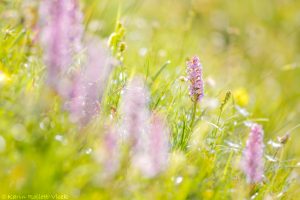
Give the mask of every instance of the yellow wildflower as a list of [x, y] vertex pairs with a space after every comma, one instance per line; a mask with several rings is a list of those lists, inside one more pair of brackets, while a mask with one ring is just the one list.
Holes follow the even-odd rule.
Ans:
[[248, 105], [249, 101], [249, 96], [247, 90], [244, 88], [237, 88], [239, 89], [235, 89], [233, 92], [233, 96], [236, 103], [241, 106], [245, 106]]

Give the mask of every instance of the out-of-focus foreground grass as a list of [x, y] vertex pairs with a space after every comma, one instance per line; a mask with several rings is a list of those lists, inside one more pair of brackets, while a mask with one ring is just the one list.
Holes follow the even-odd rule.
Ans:
[[[146, 77], [151, 95], [150, 109], [166, 114], [172, 135], [171, 139], [172, 149], [169, 169], [158, 177], [151, 179], [143, 179], [133, 170], [122, 169], [116, 178], [107, 180], [102, 177], [103, 172], [95, 160], [97, 145], [101, 144], [102, 131], [96, 124], [81, 131], [73, 124], [68, 121], [68, 114], [61, 109], [60, 99], [46, 89], [44, 82], [44, 66], [40, 50], [33, 40], [31, 28], [37, 18], [35, 8], [36, 1], [24, 0], [0, 1], [0, 173], [0, 194], [67, 194], [70, 199], [237, 199], [248, 198], [248, 186], [240, 170], [239, 161], [249, 130], [244, 124], [251, 120], [263, 124], [265, 131], [266, 156], [265, 161], [265, 182], [258, 191], [256, 199], [297, 199], [300, 193], [300, 164], [299, 129], [293, 129], [300, 121], [300, 1], [286, 0], [235, 1], [183, 0], [90, 0], [82, 1], [86, 31], [96, 34], [104, 40], [114, 31], [116, 20], [120, 19], [126, 29], [125, 40], [127, 48], [124, 54], [124, 64], [122, 69], [117, 68], [108, 89], [104, 104], [104, 115], [109, 115], [112, 109], [118, 109], [119, 99], [118, 88], [122, 88], [124, 83], [118, 80], [120, 70], [125, 71], [126, 79], [135, 74], [141, 74]], [[202, 116], [192, 134], [187, 148], [181, 140], [187, 118], [192, 107], [188, 94], [187, 85], [181, 78], [186, 75], [185, 63], [186, 57], [199, 54], [202, 63], [205, 82], [205, 97], [201, 105]], [[290, 131], [291, 139], [278, 151], [271, 142]], [[217, 124], [221, 103], [227, 91], [231, 91], [233, 96], [227, 104]], [[214, 149], [210, 149], [209, 135], [216, 130], [218, 126], [218, 141]]]

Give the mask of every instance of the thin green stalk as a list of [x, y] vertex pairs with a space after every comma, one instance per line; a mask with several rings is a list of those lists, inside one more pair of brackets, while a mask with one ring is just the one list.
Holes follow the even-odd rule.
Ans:
[[[220, 120], [222, 112], [222, 110], [220, 110], [217, 121], [216, 125], [218, 126], [216, 127], [219, 127]], [[218, 128], [216, 128], [213, 130], [212, 136], [215, 138], [218, 131]]]
[[183, 126], [182, 133], [180, 141], [180, 146], [183, 151], [185, 145], [184, 144], [185, 133], [185, 129], [186, 125], [185, 127], [186, 123], [184, 122], [183, 121]]
[[195, 120], [196, 113], [197, 109], [197, 102], [194, 102], [193, 106], [192, 115], [191, 121], [189, 127], [188, 126], [189, 130], [189, 131], [186, 135], [183, 130], [182, 135], [180, 145], [181, 143], [181, 148], [183, 149], [185, 148], [187, 143], [188, 143], [189, 138], [193, 129], [194, 124]]
[[227, 160], [223, 173], [223, 180], [225, 180], [228, 170], [229, 167], [234, 153], [234, 151], [231, 151]]
[[[272, 162], [270, 162], [265, 171], [267, 174], [272, 164]], [[273, 157], [274, 159], [276, 157], [280, 149], [277, 149], [274, 154]]]
[[190, 128], [192, 131], [193, 127], [195, 119], [197, 107], [198, 102], [196, 101], [195, 101], [193, 106], [192, 117], [190, 127]]

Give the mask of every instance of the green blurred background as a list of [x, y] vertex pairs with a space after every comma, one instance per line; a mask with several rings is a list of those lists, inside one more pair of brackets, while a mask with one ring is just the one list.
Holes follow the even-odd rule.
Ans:
[[[87, 32], [96, 34], [105, 39], [113, 32], [118, 19], [122, 22], [126, 30], [125, 37], [127, 48], [124, 54], [124, 66], [129, 77], [136, 73], [142, 74], [146, 77], [153, 77], [164, 65], [170, 61], [150, 88], [152, 96], [151, 108], [165, 112], [172, 127], [177, 125], [180, 117], [176, 113], [191, 105], [187, 95], [186, 85], [180, 81], [185, 74], [185, 61], [187, 57], [198, 55], [203, 65], [206, 95], [203, 106], [209, 108], [204, 119], [214, 122], [218, 116], [218, 106], [227, 91], [231, 91], [238, 106], [246, 109], [249, 115], [264, 125], [267, 140], [276, 138], [285, 134], [300, 122], [300, 0], [255, 0], [243, 1], [221, 0], [86, 0], [81, 2], [85, 17], [85, 27]], [[41, 80], [42, 61], [35, 56], [40, 55], [28, 38], [31, 33], [25, 31], [24, 27], [30, 28], [36, 21], [36, 0], [0, 0], [0, 25], [1, 31], [0, 52], [1, 70], [11, 76], [11, 83], [1, 85], [0, 104], [0, 131], [5, 135], [6, 151], [0, 152], [0, 160], [4, 169], [15, 175], [11, 180], [16, 179], [15, 183], [11, 183], [5, 173], [1, 174], [4, 183], [10, 183], [17, 188], [19, 183], [27, 186], [24, 191], [32, 191], [36, 188], [47, 191], [58, 187], [50, 183], [57, 183], [64, 174], [69, 172], [64, 184], [76, 188], [84, 187], [87, 181], [83, 177], [93, 176], [86, 169], [95, 168], [88, 163], [90, 158], [80, 154], [77, 158], [73, 158], [67, 163], [64, 158], [77, 152], [71, 144], [62, 147], [48, 140], [57, 133], [69, 132], [74, 133], [76, 129], [71, 125], [65, 126], [65, 113], [60, 113], [58, 106], [54, 104], [55, 109], [50, 116], [36, 116], [35, 113], [48, 108], [45, 104], [50, 100], [45, 97], [40, 98], [39, 93], [32, 91], [30, 86]], [[284, 151], [286, 159], [300, 160], [299, 129], [291, 131], [291, 138]], [[113, 99], [108, 100], [109, 108], [117, 105]], [[34, 166], [46, 166], [36, 173]], [[9, 191], [9, 185], [5, 184], [3, 191]], [[70, 167], [79, 165], [73, 172]], [[41, 104], [36, 104], [36, 99], [42, 100]], [[68, 188], [60, 188], [61, 191], [68, 191]], [[76, 176], [82, 178], [76, 182]], [[88, 192], [93, 189], [83, 188]], [[20, 126], [24, 122], [27, 127]], [[29, 68], [25, 63], [31, 63]], [[37, 161], [32, 165], [31, 160]], [[17, 138], [21, 141], [13, 142]], [[174, 105], [174, 110], [169, 109]], [[44, 133], [50, 134], [49, 138]], [[54, 151], [59, 147], [59, 152]], [[51, 125], [53, 120], [55, 125]], [[9, 168], [4, 166], [14, 166]]]
[[[94, 30], [102, 36], [107, 37], [113, 30], [120, 3], [121, 5], [121, 20], [126, 28], [126, 42], [128, 47], [125, 57], [125, 65], [144, 74], [154, 74], [168, 59], [172, 62], [163, 72], [160, 79], [166, 82], [185, 74], [185, 58], [192, 55], [198, 55], [202, 61], [204, 69], [204, 75], [207, 81], [206, 88], [208, 92], [207, 96], [214, 97], [227, 90], [233, 91], [237, 96], [241, 96], [241, 105], [247, 107], [248, 111], [257, 117], [269, 119], [265, 124], [266, 134], [270, 137], [281, 135], [296, 125], [300, 123], [300, 53], [300, 2], [295, 0], [228, 1], [224, 0], [151, 0], [135, 1], [131, 0], [121, 1], [95, 1], [89, 0], [85, 9], [90, 18], [88, 27]], [[299, 156], [300, 151], [298, 147], [299, 131], [294, 131], [290, 154]], [[213, 87], [213, 91], [209, 87]]]

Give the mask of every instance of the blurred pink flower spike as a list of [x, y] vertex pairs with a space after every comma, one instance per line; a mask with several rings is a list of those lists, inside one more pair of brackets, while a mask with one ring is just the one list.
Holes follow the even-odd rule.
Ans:
[[63, 90], [64, 88], [62, 84], [65, 80], [66, 74], [73, 63], [74, 57], [81, 49], [81, 43], [83, 31], [82, 18], [82, 14], [79, 8], [77, 0], [45, 0], [40, 2], [39, 15], [40, 13], [39, 28], [39, 36], [44, 53], [44, 58], [47, 68], [47, 83], [61, 95], [65, 94]]
[[104, 139], [104, 158], [102, 162], [103, 166], [104, 172], [106, 175], [110, 176], [116, 173], [120, 166], [120, 144], [119, 135], [115, 128], [113, 127], [107, 127], [106, 133]]
[[247, 141], [246, 147], [243, 154], [242, 164], [242, 168], [246, 176], [249, 183], [258, 183], [262, 181], [263, 180], [264, 172], [264, 166], [263, 155], [264, 149], [263, 136], [264, 134], [262, 126], [258, 124], [253, 124], [251, 128], [251, 131], [249, 137]]
[[107, 84], [108, 79], [110, 75], [114, 65], [114, 60], [110, 54], [108, 49], [103, 45], [101, 41], [96, 38], [91, 38], [87, 43], [87, 62], [85, 66], [73, 77], [73, 81], [71, 87], [71, 91], [69, 95], [69, 100], [66, 107], [70, 112], [71, 121], [75, 122], [75, 123], [79, 122], [81, 125], [85, 125], [91, 121], [93, 117], [99, 113], [101, 100], [105, 89]]
[[142, 78], [138, 77], [134, 77], [129, 83], [125, 89], [123, 99], [121, 106], [122, 118], [122, 122], [123, 140], [129, 144], [131, 148], [132, 162], [133, 166], [137, 168], [146, 177], [150, 178], [155, 176], [166, 168], [168, 160], [169, 142], [169, 131], [163, 118], [157, 114], [150, 115], [148, 106], [149, 102], [149, 93]]
[[123, 139], [131, 145], [134, 152], [139, 146], [143, 146], [144, 139], [147, 132], [148, 132], [150, 115], [148, 108], [149, 98], [149, 93], [142, 78], [140, 77], [134, 77], [128, 84], [124, 92], [123, 100], [121, 105], [122, 125], [122, 135]]
[[145, 177], [151, 178], [157, 176], [161, 172], [162, 172], [166, 169], [168, 164], [169, 142], [169, 131], [166, 123], [163, 117], [157, 114], [153, 114], [151, 118], [150, 129], [149, 134], [148, 132], [146, 139], [142, 142], [144, 143], [137, 153], [134, 158], [134, 163], [139, 169]]

